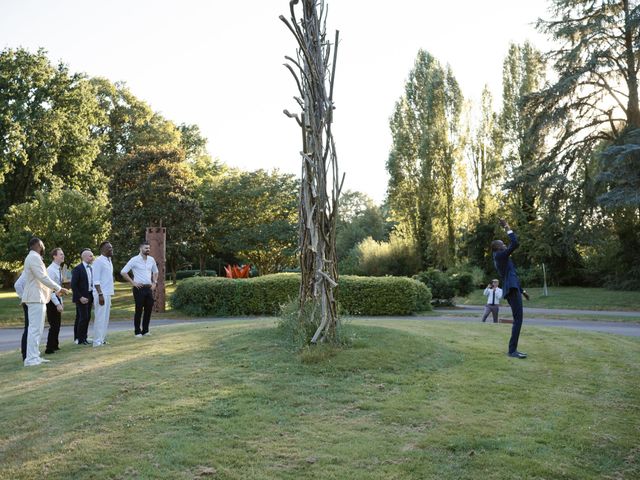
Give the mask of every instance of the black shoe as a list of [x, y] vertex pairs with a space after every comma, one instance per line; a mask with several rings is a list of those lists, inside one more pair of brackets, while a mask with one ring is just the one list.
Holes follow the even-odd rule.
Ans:
[[510, 357], [516, 358], [523, 359], [527, 358], [527, 354], [521, 352], [515, 351], [507, 354]]
[[54, 350], [57, 351], [61, 349], [59, 347], [55, 347]]
[[92, 343], [87, 341], [87, 340], [80, 342], [77, 344], [82, 345], [91, 345]]
[[46, 349], [44, 353], [47, 354], [51, 354], [55, 353], [55, 350], [50, 349]]

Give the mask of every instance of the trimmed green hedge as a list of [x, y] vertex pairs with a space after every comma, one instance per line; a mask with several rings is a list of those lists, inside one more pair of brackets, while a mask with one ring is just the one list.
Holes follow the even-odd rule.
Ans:
[[[232, 316], [278, 314], [281, 306], [297, 297], [299, 290], [299, 275], [294, 273], [282, 273], [246, 279], [233, 279], [210, 277], [197, 277], [186, 279], [180, 282], [170, 300], [172, 307], [191, 315], [200, 316]], [[372, 277], [340, 276], [337, 295], [340, 311], [345, 314], [360, 315], [409, 315], [416, 312], [430, 310], [431, 293], [423, 283], [404, 277]]]

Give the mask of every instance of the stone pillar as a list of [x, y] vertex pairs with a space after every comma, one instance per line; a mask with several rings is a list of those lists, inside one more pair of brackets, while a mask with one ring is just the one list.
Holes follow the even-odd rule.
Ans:
[[150, 246], [150, 254], [156, 261], [159, 272], [154, 305], [153, 312], [165, 312], [165, 289], [166, 267], [166, 227], [147, 227], [146, 232], [146, 239]]

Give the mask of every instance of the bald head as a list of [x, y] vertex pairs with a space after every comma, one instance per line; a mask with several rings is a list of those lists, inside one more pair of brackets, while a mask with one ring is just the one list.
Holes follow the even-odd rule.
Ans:
[[94, 258], [94, 255], [90, 249], [86, 249], [82, 251], [81, 256], [82, 261], [88, 264], [91, 264]]
[[506, 247], [506, 246], [502, 240], [494, 240], [493, 242], [492, 240], [491, 246], [492, 252], [501, 251], [507, 248]]

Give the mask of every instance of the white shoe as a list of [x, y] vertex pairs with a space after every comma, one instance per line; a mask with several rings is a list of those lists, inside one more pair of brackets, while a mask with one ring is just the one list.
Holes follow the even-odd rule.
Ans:
[[98, 347], [102, 346], [102, 343], [96, 342], [94, 342], [93, 345], [93, 347]]
[[43, 359], [39, 358], [37, 358], [31, 362], [27, 363], [26, 359], [24, 362], [24, 366], [27, 367], [32, 366], [36, 366], [41, 364]]
[[43, 358], [39, 359], [41, 360], [41, 363], [50, 363], [51, 361], [47, 359]]
[[79, 344], [79, 343], [78, 339], [75, 339], [74, 341], [74, 345], [75, 343], [76, 345]]
[[135, 334], [135, 337], [141, 338], [143, 335], [141, 334]]
[[152, 335], [151, 332], [146, 332], [148, 333], [143, 334], [143, 336], [151, 336]]

